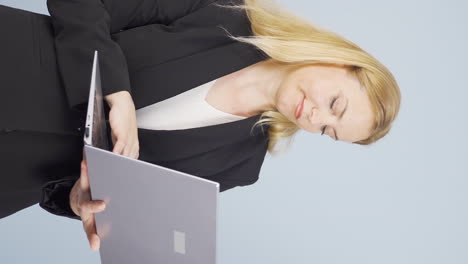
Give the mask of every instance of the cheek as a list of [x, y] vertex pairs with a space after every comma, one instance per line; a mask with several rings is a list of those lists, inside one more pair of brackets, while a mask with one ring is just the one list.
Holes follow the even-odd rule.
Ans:
[[311, 83], [306, 86], [305, 85], [306, 90], [306, 94], [311, 103], [315, 106], [326, 107], [330, 97], [330, 91], [326, 89], [325, 85], [318, 82], [314, 83]]
[[293, 101], [300, 96], [302, 96], [302, 92], [299, 84], [297, 80], [291, 79], [286, 79], [282, 84], [278, 91], [277, 96], [280, 98], [277, 98], [280, 105], [286, 106], [290, 105], [292, 101]]

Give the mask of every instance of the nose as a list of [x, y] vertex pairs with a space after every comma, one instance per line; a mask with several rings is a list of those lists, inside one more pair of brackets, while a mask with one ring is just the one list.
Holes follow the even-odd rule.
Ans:
[[322, 122], [322, 118], [320, 113], [317, 108], [313, 107], [309, 116], [309, 120], [311, 124], [315, 127], [320, 126], [320, 125]]
[[331, 121], [332, 123], [331, 117], [329, 114], [323, 111], [320, 111], [318, 108], [314, 107], [313, 107], [311, 112], [309, 116], [309, 120], [311, 124], [314, 128], [321, 129], [322, 126], [326, 125], [330, 125]]

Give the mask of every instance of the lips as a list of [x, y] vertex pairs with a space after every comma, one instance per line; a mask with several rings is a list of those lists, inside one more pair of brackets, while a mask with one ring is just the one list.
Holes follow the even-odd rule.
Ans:
[[304, 101], [305, 97], [303, 97], [299, 104], [298, 104], [296, 108], [295, 115], [296, 119], [299, 119], [301, 117], [303, 108]]

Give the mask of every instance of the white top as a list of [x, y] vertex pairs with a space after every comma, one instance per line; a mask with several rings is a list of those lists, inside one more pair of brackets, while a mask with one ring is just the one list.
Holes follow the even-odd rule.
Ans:
[[248, 117], [239, 116], [224, 112], [210, 105], [205, 99], [208, 92], [216, 80], [204, 84], [175, 96], [151, 105], [136, 110], [137, 123], [137, 127], [146, 129], [159, 130], [169, 130], [184, 129], [207, 126], [235, 121], [247, 118]]

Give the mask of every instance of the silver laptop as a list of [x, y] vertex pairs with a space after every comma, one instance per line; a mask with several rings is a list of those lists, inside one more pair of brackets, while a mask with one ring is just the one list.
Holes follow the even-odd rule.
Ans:
[[126, 264], [130, 263], [147, 264], [161, 263], [166, 264], [215, 264], [217, 260], [217, 227], [219, 183], [139, 160], [112, 153], [112, 149], [104, 113], [98, 57], [99, 52], [95, 51], [92, 72], [88, 108], [84, 139], [85, 144], [84, 149], [90, 180], [91, 196], [93, 200], [105, 200], [107, 205], [105, 211], [95, 214], [97, 232], [101, 239], [100, 254], [102, 264]]

